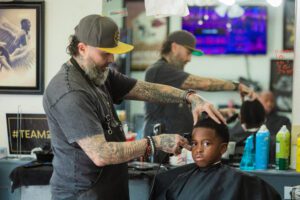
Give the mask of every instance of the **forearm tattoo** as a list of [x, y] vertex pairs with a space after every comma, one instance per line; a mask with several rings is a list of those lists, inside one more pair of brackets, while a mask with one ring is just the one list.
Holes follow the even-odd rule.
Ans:
[[192, 110], [198, 105], [199, 105], [203, 106], [205, 102], [204, 99], [203, 99], [199, 96], [195, 98], [192, 98], [191, 105]]
[[160, 141], [160, 146], [162, 147], [172, 149], [170, 148], [174, 147], [175, 143], [175, 141], [174, 137], [170, 137], [167, 135], [163, 135], [165, 136], [161, 136]]
[[220, 91], [233, 90], [234, 88], [234, 86], [232, 82], [230, 81], [215, 79], [211, 78], [207, 78], [190, 75], [184, 82], [182, 86], [182, 88], [189, 89], [196, 89], [208, 91]]
[[143, 155], [145, 151], [146, 145], [146, 140], [133, 141], [129, 142], [106, 142], [106, 141], [103, 134], [99, 134], [99, 135], [89, 137], [79, 140], [78, 143], [81, 147], [92, 160], [96, 159], [101, 160], [101, 162], [105, 163], [105, 165], [112, 164], [117, 164], [125, 162]]
[[208, 79], [208, 80], [210, 84], [208, 86], [207, 91], [221, 91], [228, 90], [228, 84], [232, 84], [230, 82], [214, 79]]
[[181, 103], [182, 101], [182, 96], [184, 92], [184, 91], [181, 90], [173, 87], [160, 84], [149, 83], [149, 82], [138, 81], [134, 88], [126, 95], [126, 98], [136, 100], [140, 100], [152, 102], [165, 103]]
[[133, 141], [131, 142], [109, 142], [101, 147], [99, 147], [99, 157], [101, 158], [110, 164], [116, 164], [125, 162], [143, 155], [144, 154], [146, 145], [140, 141]]

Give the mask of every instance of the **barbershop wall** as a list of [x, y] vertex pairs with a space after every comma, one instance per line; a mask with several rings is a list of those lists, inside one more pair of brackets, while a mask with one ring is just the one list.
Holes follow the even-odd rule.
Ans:
[[[102, 0], [89, 0], [87, 4], [85, 0], [45, 0], [45, 49], [44, 47], [45, 55], [45, 88], [50, 80], [60, 68], [63, 62], [65, 62], [69, 57], [66, 53], [66, 47], [68, 43], [68, 38], [70, 34], [72, 34], [75, 26], [82, 17], [89, 14], [100, 14], [102, 11]], [[0, 94], [0, 146], [8, 147], [7, 136], [6, 113], [17, 113], [19, 109], [23, 113], [44, 113], [42, 105], [42, 95], [8, 95]]]

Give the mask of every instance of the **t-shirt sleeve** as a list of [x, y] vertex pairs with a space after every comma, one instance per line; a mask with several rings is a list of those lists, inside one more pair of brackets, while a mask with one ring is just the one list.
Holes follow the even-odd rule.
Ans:
[[56, 116], [55, 120], [64, 133], [69, 143], [72, 143], [78, 140], [86, 137], [104, 133], [101, 123], [96, 111], [96, 107], [89, 96], [83, 92], [73, 91], [63, 96], [51, 109], [51, 113]]
[[129, 77], [118, 72], [116, 70], [110, 69], [109, 79], [108, 88], [109, 86], [109, 91], [114, 103], [120, 103], [124, 97], [135, 85], [137, 81], [138, 80]]
[[190, 74], [181, 70], [178, 70], [173, 67], [172, 67], [167, 64], [166, 65], [166, 66], [158, 68], [156, 72], [155, 73], [154, 78], [153, 80], [149, 79], [148, 81], [146, 76], [146, 81], [163, 84], [172, 86], [178, 88], [180, 88], [183, 83], [187, 78], [189, 75]]

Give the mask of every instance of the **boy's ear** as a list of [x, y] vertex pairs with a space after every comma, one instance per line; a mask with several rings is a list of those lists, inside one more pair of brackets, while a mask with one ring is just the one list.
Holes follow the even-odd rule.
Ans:
[[222, 143], [221, 146], [221, 154], [224, 154], [225, 153], [227, 149], [228, 143]]

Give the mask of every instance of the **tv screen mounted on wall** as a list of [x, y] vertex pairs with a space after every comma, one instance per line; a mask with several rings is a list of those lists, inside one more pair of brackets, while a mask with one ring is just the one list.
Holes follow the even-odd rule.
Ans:
[[196, 36], [197, 42], [196, 47], [203, 50], [206, 55], [229, 54], [266, 54], [267, 50], [267, 8], [264, 6], [240, 6], [244, 11], [243, 15], [239, 17], [228, 17], [229, 8], [223, 17], [218, 14], [215, 6], [200, 7], [196, 6], [189, 7], [190, 15], [182, 18], [182, 29], [191, 32]]

